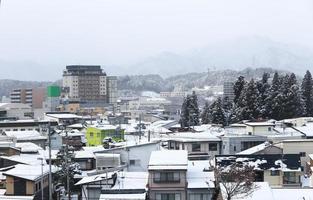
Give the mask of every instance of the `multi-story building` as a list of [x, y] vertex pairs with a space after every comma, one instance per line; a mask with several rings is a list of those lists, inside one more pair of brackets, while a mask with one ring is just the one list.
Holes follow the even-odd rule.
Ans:
[[234, 83], [232, 82], [226, 81], [225, 83], [224, 81], [223, 88], [223, 97], [224, 99], [228, 98], [228, 100], [232, 102], [234, 99]]
[[63, 77], [63, 84], [64, 90], [69, 99], [74, 100], [79, 100], [82, 105], [91, 106], [102, 106], [106, 104], [114, 104], [117, 99], [117, 78], [113, 76], [107, 76], [105, 72], [101, 68], [101, 66], [95, 65], [69, 65], [71, 66], [66, 66], [66, 70], [64, 70]]
[[22, 103], [30, 105], [33, 108], [41, 108], [43, 107], [43, 103], [45, 99], [46, 93], [46, 89], [44, 88], [29, 88], [25, 89], [14, 89], [10, 94], [11, 103]]

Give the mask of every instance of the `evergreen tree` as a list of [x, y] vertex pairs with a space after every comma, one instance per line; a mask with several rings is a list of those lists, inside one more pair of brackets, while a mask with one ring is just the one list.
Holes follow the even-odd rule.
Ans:
[[199, 111], [197, 95], [193, 91], [192, 95], [187, 95], [187, 96], [184, 100], [183, 104], [182, 105], [181, 116], [180, 123], [182, 127], [188, 127], [192, 126], [199, 125], [200, 122], [199, 117], [200, 111]]
[[301, 116], [303, 112], [302, 107], [303, 109], [303, 106], [301, 100], [301, 94], [297, 81], [296, 77], [294, 73], [293, 72], [290, 76], [286, 75], [284, 79], [283, 90], [283, 101], [281, 105], [282, 115], [281, 113], [280, 119], [292, 118]]
[[268, 98], [270, 91], [270, 85], [268, 82], [269, 77], [270, 77], [268, 73], [264, 73], [261, 80], [257, 82], [257, 86], [259, 94], [258, 102], [260, 111], [260, 117], [264, 118], [268, 118], [267, 117], [269, 113], [269, 112], [266, 107]]
[[240, 98], [239, 98], [241, 102], [240, 101], [239, 107], [240, 105], [239, 114], [241, 120], [254, 120], [258, 118], [260, 113], [260, 111], [258, 103], [258, 97], [259, 95], [256, 84], [252, 78], [251, 80], [245, 87]]
[[210, 112], [210, 107], [208, 102], [206, 102], [202, 112], [201, 114], [201, 118], [202, 124], [209, 124], [210, 122], [210, 114], [209, 116]]
[[234, 103], [236, 104], [238, 101], [240, 97], [241, 93], [243, 90], [245, 86], [246, 82], [243, 76], [239, 76], [237, 80], [234, 84]]
[[313, 83], [312, 76], [310, 72], [311, 71], [307, 71], [303, 79], [301, 87], [302, 93], [302, 97], [304, 105], [304, 116], [313, 116]]
[[279, 73], [275, 72], [270, 89], [268, 98], [265, 101], [265, 107], [267, 114], [268, 118], [270, 118], [278, 120], [280, 118], [282, 99], [281, 91], [280, 89], [282, 85], [281, 86], [282, 78], [277, 74]]
[[211, 122], [215, 124], [220, 124], [224, 125], [226, 124], [226, 120], [223, 108], [223, 106], [221, 98], [220, 97], [210, 106], [211, 118]]

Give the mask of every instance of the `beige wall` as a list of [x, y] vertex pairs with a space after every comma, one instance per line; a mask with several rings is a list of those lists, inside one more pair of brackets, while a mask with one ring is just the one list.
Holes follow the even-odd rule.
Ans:
[[7, 180], [6, 189], [6, 194], [9, 195], [13, 195], [14, 193], [14, 178], [9, 176], [6, 176], [6, 182]]
[[306, 163], [309, 162], [309, 154], [313, 154], [313, 140], [309, 140], [305, 141], [304, 140], [302, 141], [283, 141], [283, 153], [286, 154], [298, 154], [301, 152], [305, 152], [306, 154], [306, 156], [305, 157], [301, 157], [301, 167], [302, 165], [305, 169], [307, 165]]
[[26, 194], [29, 195], [33, 195], [34, 193], [34, 189], [35, 191], [34, 186], [34, 182], [28, 181], [26, 183]]
[[282, 186], [283, 180], [283, 172], [280, 171], [280, 175], [278, 176], [271, 176], [271, 172], [270, 170], [266, 170], [265, 172], [264, 170], [264, 182], [268, 182], [270, 186]]

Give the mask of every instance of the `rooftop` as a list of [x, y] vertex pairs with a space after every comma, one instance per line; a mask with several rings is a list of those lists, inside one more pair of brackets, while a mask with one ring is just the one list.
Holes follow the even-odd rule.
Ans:
[[148, 170], [153, 170], [172, 169], [175, 170], [187, 170], [188, 162], [188, 155], [187, 151], [183, 150], [164, 150], [160, 151], [154, 151], [151, 153]]
[[[38, 180], [41, 176], [41, 165], [31, 165], [17, 164], [13, 169], [9, 170], [4, 173], [3, 174], [7, 176], [11, 176], [18, 177], [24, 179], [33, 181]], [[48, 165], [44, 165], [43, 168], [43, 174], [45, 175], [49, 173], [49, 167]]]

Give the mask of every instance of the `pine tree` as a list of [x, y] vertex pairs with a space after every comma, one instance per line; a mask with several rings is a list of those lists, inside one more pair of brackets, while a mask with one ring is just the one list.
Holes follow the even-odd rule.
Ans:
[[211, 122], [215, 124], [220, 124], [224, 126], [226, 124], [226, 120], [223, 108], [223, 106], [221, 98], [219, 97], [210, 107], [211, 115], [210, 113], [211, 117]]
[[269, 118], [275, 119], [277, 120], [280, 118], [281, 108], [282, 99], [281, 90], [280, 91], [282, 84], [281, 86], [282, 78], [277, 74], [279, 73], [275, 72], [270, 89], [269, 95], [267, 99], [266, 98], [265, 109], [267, 110], [267, 114]]
[[269, 112], [267, 109], [267, 102], [270, 91], [270, 85], [268, 82], [269, 77], [270, 77], [268, 73], [264, 73], [261, 80], [257, 82], [257, 86], [259, 94], [258, 102], [260, 111], [260, 117], [265, 118], [269, 117], [268, 116]]
[[243, 76], [239, 76], [237, 80], [234, 84], [234, 96], [235, 94], [234, 100], [235, 105], [238, 101], [243, 90], [245, 86], [246, 82]]
[[242, 105], [244, 105], [241, 110], [241, 116], [243, 119], [250, 120], [254, 120], [258, 118], [260, 113], [260, 111], [258, 103], [258, 97], [259, 95], [256, 84], [254, 81], [254, 79], [251, 79], [249, 83], [246, 86], [243, 93], [242, 101]]
[[202, 112], [201, 115], [201, 120], [202, 124], [209, 124], [210, 122], [210, 115], [209, 117], [210, 109], [209, 111], [210, 107], [208, 102], [206, 102]]
[[313, 83], [312, 76], [310, 72], [311, 71], [307, 71], [303, 79], [301, 87], [302, 93], [302, 97], [304, 104], [304, 111], [303, 115], [306, 116], [313, 116]]
[[192, 126], [199, 125], [200, 122], [199, 117], [200, 111], [199, 111], [197, 95], [193, 91], [192, 95], [187, 95], [187, 97], [185, 98], [183, 103], [182, 106], [181, 114], [180, 123], [182, 127], [188, 127]]

